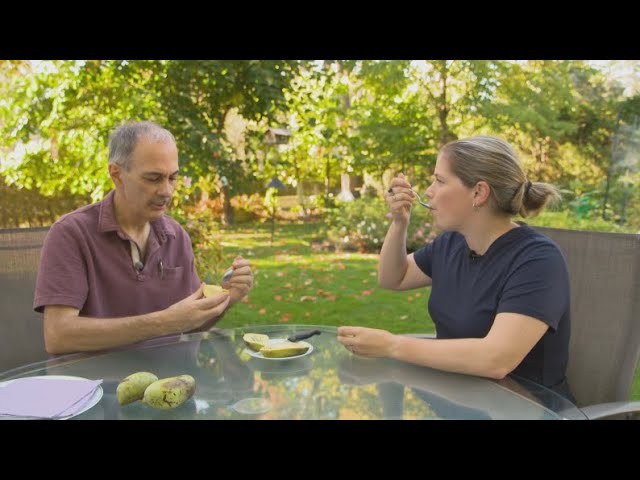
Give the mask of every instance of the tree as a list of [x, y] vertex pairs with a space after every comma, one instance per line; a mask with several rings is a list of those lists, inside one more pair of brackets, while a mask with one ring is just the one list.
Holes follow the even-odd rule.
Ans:
[[154, 94], [148, 90], [148, 82], [152, 75], [153, 62], [140, 62], [133, 64], [122, 61], [54, 61], [31, 63], [13, 74], [3, 87], [11, 100], [4, 103], [0, 112], [0, 142], [5, 153], [0, 171], [10, 183], [29, 189], [36, 189], [45, 195], [88, 194], [94, 201], [102, 198], [111, 185], [106, 170], [107, 151], [106, 147], [109, 131], [124, 119], [151, 118], [157, 120], [159, 107]]
[[284, 104], [284, 89], [295, 75], [300, 61], [55, 61], [30, 63], [20, 66], [3, 64], [2, 90], [10, 100], [0, 106], [1, 145], [5, 153], [1, 172], [10, 182], [29, 189], [35, 188], [47, 195], [89, 193], [93, 200], [99, 200], [111, 185], [106, 169], [108, 133], [123, 120], [150, 119], [168, 127], [176, 136], [185, 172], [198, 176], [213, 172], [226, 177], [234, 187], [246, 175], [225, 138], [224, 125], [228, 112], [234, 108], [249, 119], [272, 118]]

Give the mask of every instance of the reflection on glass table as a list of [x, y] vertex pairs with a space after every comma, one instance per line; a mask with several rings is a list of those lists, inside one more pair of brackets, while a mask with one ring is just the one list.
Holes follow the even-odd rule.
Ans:
[[[275, 325], [212, 331], [162, 339], [155, 345], [139, 346], [105, 353], [64, 356], [52, 361], [25, 366], [0, 375], [0, 381], [34, 375], [66, 375], [103, 380], [104, 394], [99, 404], [73, 419], [402, 419], [541, 419], [584, 418], [579, 410], [554, 392], [524, 380], [510, 377], [500, 382], [481, 378], [439, 371], [384, 359], [368, 359], [351, 354], [336, 341], [336, 328], [304, 325]], [[196, 381], [196, 394], [189, 400], [173, 410], [158, 410], [140, 402], [120, 406], [115, 395], [116, 386], [123, 378], [137, 371], [149, 371], [162, 378], [183, 374], [192, 375]], [[256, 358], [248, 354], [242, 338], [245, 333], [267, 334], [271, 338], [285, 338], [312, 328], [320, 329], [322, 333], [306, 340], [314, 349], [309, 355], [282, 361]]]

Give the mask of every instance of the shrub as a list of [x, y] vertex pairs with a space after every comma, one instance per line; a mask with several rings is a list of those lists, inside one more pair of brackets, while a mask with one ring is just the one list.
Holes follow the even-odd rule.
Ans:
[[196, 268], [201, 280], [215, 283], [222, 273], [229, 266], [223, 263], [223, 252], [219, 227], [222, 209], [220, 199], [210, 199], [205, 196], [196, 200], [191, 182], [185, 177], [178, 185], [174, 196], [170, 215], [184, 227], [191, 239], [195, 258]]
[[[386, 203], [383, 199], [362, 197], [351, 202], [343, 202], [327, 213], [326, 221], [328, 227], [327, 234], [330, 241], [335, 245], [336, 249], [349, 250], [356, 250], [360, 252], [378, 253], [381, 247], [390, 224], [390, 214]], [[415, 206], [412, 211], [407, 240], [407, 249], [409, 253], [414, 251], [435, 238], [435, 233], [431, 226], [431, 213], [419, 206]]]
[[635, 233], [634, 227], [628, 225], [622, 226], [610, 221], [606, 221], [599, 217], [591, 218], [581, 218], [575, 214], [575, 212], [564, 210], [566, 211], [545, 211], [533, 218], [524, 219], [525, 222], [533, 226], [539, 226], [577, 230], [601, 231], [614, 232], [624, 232]]

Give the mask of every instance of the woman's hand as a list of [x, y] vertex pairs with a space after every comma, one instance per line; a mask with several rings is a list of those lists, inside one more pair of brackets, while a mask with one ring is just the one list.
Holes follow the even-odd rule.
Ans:
[[398, 176], [393, 178], [389, 188], [384, 195], [385, 199], [389, 206], [392, 217], [395, 222], [400, 222], [404, 224], [407, 224], [409, 220], [411, 210], [411, 206], [415, 198], [415, 194], [411, 190], [411, 184], [407, 181], [401, 172]]
[[384, 330], [362, 327], [351, 327], [345, 326], [338, 328], [337, 335], [337, 340], [353, 353], [358, 355], [370, 357], [391, 357], [396, 345], [397, 337], [389, 332]]

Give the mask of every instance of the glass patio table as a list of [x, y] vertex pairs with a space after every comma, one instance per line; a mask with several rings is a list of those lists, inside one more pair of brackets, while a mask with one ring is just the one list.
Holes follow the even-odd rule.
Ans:
[[[511, 376], [500, 381], [436, 370], [387, 359], [370, 359], [351, 354], [336, 340], [336, 327], [304, 325], [272, 325], [213, 330], [208, 332], [168, 337], [106, 353], [68, 355], [1, 373], [0, 382], [22, 377], [50, 375], [81, 377], [93, 380], [102, 379], [102, 394], [92, 407], [73, 419], [280, 419], [284, 420], [317, 419], [585, 419], [577, 407], [553, 391], [527, 380]], [[162, 378], [183, 374], [192, 375], [196, 381], [196, 392], [191, 399], [174, 409], [160, 411], [138, 401], [121, 407], [116, 398], [116, 387], [123, 378], [137, 371], [149, 371]], [[273, 338], [281, 338], [316, 328], [322, 333], [304, 340], [313, 346], [307, 354], [291, 359], [265, 359], [247, 349], [242, 339], [244, 333], [261, 333]]]

